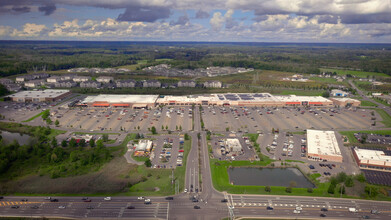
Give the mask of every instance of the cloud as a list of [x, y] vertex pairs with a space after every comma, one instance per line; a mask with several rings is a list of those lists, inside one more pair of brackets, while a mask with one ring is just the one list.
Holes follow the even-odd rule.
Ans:
[[23, 25], [23, 29], [20, 31], [19, 31], [16, 29], [15, 28], [11, 34], [11, 36], [18, 37], [35, 37], [42, 36], [40, 35], [46, 31], [47, 31], [47, 27], [44, 25], [37, 24], [31, 23], [27, 23]]
[[161, 19], [168, 18], [170, 14], [170, 9], [165, 7], [152, 6], [148, 7], [136, 6], [134, 7], [128, 7], [123, 14], [120, 14], [117, 19], [117, 20], [122, 21], [140, 21], [153, 22], [159, 19]]
[[232, 9], [228, 10], [227, 11], [224, 15], [224, 16], [219, 12], [215, 12], [210, 20], [210, 24], [213, 30], [216, 31], [220, 31], [225, 23], [225, 29], [230, 29], [238, 25], [238, 22], [233, 19], [232, 16], [234, 14], [234, 10], [230, 10]]
[[184, 16], [180, 16], [177, 21], [172, 21], [171, 20], [170, 25], [183, 25], [187, 24], [190, 20], [188, 16], [186, 15], [182, 15]]
[[195, 17], [197, 19], [206, 19], [210, 17], [210, 14], [209, 13], [204, 11], [200, 9], [200, 10], [197, 11]]
[[13, 8], [12, 6], [12, 11], [18, 13], [27, 13], [31, 11], [31, 8], [26, 6], [18, 7], [19, 6], [14, 6]]
[[37, 9], [41, 12], [45, 12], [44, 13], [46, 16], [48, 15], [51, 15], [56, 9], [56, 5], [54, 4], [46, 4], [48, 5], [41, 6]]

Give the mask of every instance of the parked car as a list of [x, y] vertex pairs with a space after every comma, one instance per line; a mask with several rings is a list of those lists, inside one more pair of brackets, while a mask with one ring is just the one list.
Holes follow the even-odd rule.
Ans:
[[223, 199], [222, 198], [221, 202], [225, 203], [229, 201], [227, 199]]
[[58, 202], [60, 200], [56, 199], [50, 199], [50, 202]]
[[146, 198], [142, 197], [138, 197], [138, 200], [144, 200]]
[[200, 209], [200, 206], [194, 206], [194, 209]]
[[326, 217], [326, 214], [322, 213], [321, 212], [320, 217]]
[[321, 211], [328, 211], [328, 209], [326, 208], [321, 208]]
[[34, 209], [38, 209], [39, 207], [35, 205], [30, 207], [30, 208]]
[[61, 209], [65, 209], [67, 207], [65, 206], [60, 206], [57, 208]]
[[17, 209], [21, 206], [15, 205], [11, 206], [12, 209]]

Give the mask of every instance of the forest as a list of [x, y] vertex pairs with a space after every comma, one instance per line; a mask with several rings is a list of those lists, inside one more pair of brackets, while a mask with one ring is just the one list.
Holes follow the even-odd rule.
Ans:
[[186, 69], [204, 68], [210, 66], [222, 66], [243, 67], [264, 70], [271, 70], [304, 73], [319, 73], [321, 68], [333, 68], [383, 73], [391, 75], [391, 44], [304, 44], [282, 43], [210, 43], [188, 42], [74, 42], [38, 41], [0, 41], [0, 76], [9, 76], [29, 72], [63, 70], [79, 67], [115, 67], [134, 64], [141, 60], [148, 61], [137, 69], [159, 63], [158, 59], [169, 59], [164, 61], [174, 67]]

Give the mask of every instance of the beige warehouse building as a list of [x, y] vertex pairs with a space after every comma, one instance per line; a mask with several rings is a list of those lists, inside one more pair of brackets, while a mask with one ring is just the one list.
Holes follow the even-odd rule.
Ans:
[[343, 159], [338, 142], [335, 135], [334, 131], [311, 130], [307, 130], [307, 155], [309, 159], [322, 160], [337, 162], [342, 162]]

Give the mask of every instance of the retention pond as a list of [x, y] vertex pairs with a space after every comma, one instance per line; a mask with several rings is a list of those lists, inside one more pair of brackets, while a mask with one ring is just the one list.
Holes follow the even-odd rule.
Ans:
[[296, 168], [266, 168], [244, 167], [238, 167], [234, 168], [229, 168], [228, 171], [230, 182], [236, 185], [245, 185], [268, 186], [281, 186], [286, 187], [309, 188], [313, 188], [316, 186], [311, 182]]

